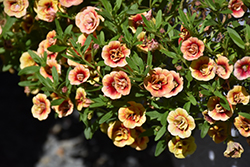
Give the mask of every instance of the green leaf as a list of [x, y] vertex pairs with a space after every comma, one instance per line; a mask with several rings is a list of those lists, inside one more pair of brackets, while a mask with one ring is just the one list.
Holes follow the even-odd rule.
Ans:
[[101, 31], [99, 36], [99, 40], [104, 46], [105, 42], [105, 36], [103, 31]]
[[185, 25], [187, 26], [188, 25], [187, 18], [185, 14], [182, 10], [183, 9], [178, 9], [179, 17], [179, 18], [184, 24]]
[[160, 120], [162, 125], [167, 125], [167, 117], [169, 112], [167, 111], [162, 115], [161, 120]]
[[132, 15], [140, 13], [143, 13], [149, 10], [147, 9], [140, 10], [138, 9], [130, 9], [125, 12], [129, 15]]
[[114, 12], [116, 12], [120, 9], [122, 2], [122, 0], [116, 0], [114, 10]]
[[200, 127], [201, 131], [201, 135], [200, 133], [202, 139], [203, 138], [206, 136], [206, 135], [210, 127], [210, 126], [206, 120]]
[[65, 29], [64, 34], [65, 35], [70, 35], [72, 31], [73, 25], [74, 24], [71, 24]]
[[140, 70], [141, 73], [142, 71], [143, 73], [144, 69], [145, 64], [144, 64], [142, 59], [140, 58], [136, 52], [135, 51], [132, 58], [135, 63], [139, 66]]
[[138, 72], [139, 72], [139, 69], [135, 63], [131, 58], [127, 57], [126, 56], [126, 60], [129, 66], [134, 70]]
[[152, 24], [149, 20], [147, 20], [145, 16], [142, 14], [141, 14], [143, 21], [143, 22], [146, 26], [147, 27], [151, 29], [153, 29]]
[[166, 146], [167, 146], [166, 141], [167, 140], [163, 139], [159, 141], [156, 146], [155, 153], [155, 154], [153, 155], [158, 156], [165, 150]]
[[184, 109], [189, 113], [190, 108], [191, 106], [191, 102], [190, 101], [186, 103], [185, 103], [183, 107], [183, 109]]
[[59, 84], [59, 78], [57, 70], [55, 66], [53, 66], [52, 69], [52, 75], [55, 87], [56, 86]]
[[167, 56], [171, 58], [176, 58], [176, 53], [168, 51], [164, 49], [161, 49], [160, 52], [161, 52]]
[[151, 67], [152, 63], [152, 58], [153, 60], [152, 55], [150, 51], [148, 53], [147, 62], [147, 66]]
[[47, 79], [44, 78], [41, 74], [37, 74], [37, 76], [39, 80], [49, 91], [53, 91], [53, 89], [51, 85], [50, 84]]
[[203, 90], [200, 91], [200, 93], [207, 96], [211, 96], [212, 94], [213, 93], [208, 90], [203, 89]]
[[228, 9], [222, 11], [219, 13], [224, 14], [229, 14], [233, 13], [232, 10]]
[[111, 13], [112, 9], [112, 7], [109, 1], [105, 0], [100, 0], [106, 10], [110, 13]]
[[247, 23], [246, 25], [245, 32], [245, 37], [249, 43], [250, 40], [250, 27]]
[[27, 81], [22, 81], [18, 83], [18, 85], [23, 87], [28, 86], [32, 86], [39, 85], [39, 82]]
[[166, 130], [166, 126], [162, 126], [158, 132], [157, 133], [154, 140], [157, 141], [165, 134]]
[[40, 68], [39, 66], [28, 66], [30, 67], [25, 67], [25, 68], [19, 71], [18, 75], [20, 76], [26, 74], [32, 74], [38, 72]]
[[85, 54], [85, 51], [89, 48], [90, 44], [91, 44], [92, 38], [91, 36], [88, 36], [85, 41], [84, 44], [83, 54], [84, 52]]
[[61, 98], [59, 99], [58, 99], [51, 101], [51, 106], [57, 106], [61, 104], [65, 99]]
[[209, 6], [212, 10], [216, 11], [216, 7], [213, 1], [214, 0], [205, 0], [206, 4], [207, 2], [208, 8]]
[[191, 71], [189, 70], [185, 76], [188, 81], [187, 88], [191, 87], [190, 86], [190, 84], [193, 79], [192, 74], [191, 76]]
[[150, 117], [151, 121], [153, 119], [157, 119], [161, 117], [162, 115], [162, 114], [155, 110], [153, 111], [148, 111], [147, 110], [146, 115]]
[[245, 45], [244, 41], [243, 41], [238, 33], [234, 30], [228, 27], [227, 26], [227, 30], [229, 34], [229, 35], [235, 44], [239, 46], [240, 48], [245, 49]]
[[193, 105], [195, 106], [197, 103], [196, 99], [195, 98], [192, 94], [188, 94], [188, 98]]
[[156, 29], [157, 29], [161, 26], [162, 22], [162, 12], [160, 9], [157, 13], [156, 18]]
[[250, 114], [248, 113], [243, 112], [239, 112], [238, 114], [244, 117], [245, 117], [245, 118], [250, 120]]
[[101, 117], [99, 121], [99, 124], [101, 124], [105, 122], [113, 116], [113, 111], [110, 111], [108, 112]]
[[43, 60], [33, 51], [32, 50], [28, 50], [28, 52], [31, 57], [36, 63], [43, 64]]
[[16, 17], [9, 17], [8, 15], [7, 20], [7, 21], [5, 25], [4, 26], [3, 28], [2, 26], [2, 34], [1, 32], [0, 36], [6, 35], [5, 34], [14, 24], [17, 19]]
[[56, 29], [59, 36], [62, 36], [63, 35], [63, 31], [58, 20], [59, 19], [55, 19]]

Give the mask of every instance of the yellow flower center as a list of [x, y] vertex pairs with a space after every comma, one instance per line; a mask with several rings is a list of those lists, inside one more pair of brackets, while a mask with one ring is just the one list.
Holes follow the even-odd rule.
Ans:
[[177, 128], [181, 130], [186, 130], [188, 128], [188, 124], [186, 118], [182, 116], [179, 116], [175, 118], [174, 123]]
[[123, 78], [124, 79], [116, 79], [116, 83], [115, 81], [117, 87], [123, 90], [124, 89], [126, 88], [128, 84], [127, 80]]
[[152, 85], [152, 88], [156, 90], [157, 90], [161, 89], [162, 85], [163, 85], [167, 84], [167, 77], [165, 75], [161, 74], [159, 75], [155, 74], [155, 70], [152, 75], [151, 81]]
[[242, 3], [243, 2], [238, 2], [233, 4], [232, 5], [232, 9], [238, 11], [241, 9]]
[[77, 76], [77, 81], [78, 79], [81, 83], [82, 82], [84, 78], [84, 75], [82, 73], [78, 73], [80, 74], [77, 74], [76, 78]]
[[110, 57], [112, 61], [116, 62], [120, 61], [120, 59], [124, 58], [124, 57], [123, 53], [122, 53], [120, 48], [116, 48], [118, 49], [112, 49], [109, 51]]
[[18, 11], [22, 11], [24, 6], [23, 5], [22, 1], [19, 0], [17, 1], [9, 3], [12, 5], [10, 7], [11, 11], [18, 12]]
[[189, 46], [187, 46], [188, 52], [192, 54], [192, 55], [196, 55], [198, 52], [199, 47], [198, 46], [196, 43], [193, 43]]
[[215, 107], [217, 113], [221, 113], [225, 112], [224, 108], [219, 104], [216, 104]]
[[244, 95], [240, 94], [242, 93], [237, 93], [236, 95], [235, 93], [233, 97], [235, 102], [238, 103], [242, 103], [240, 102], [244, 101]]
[[203, 76], [204, 75], [206, 76], [210, 74], [213, 68], [214, 67], [207, 65], [209, 64], [204, 64], [199, 68], [201, 69], [199, 69]]
[[129, 139], [128, 138], [128, 132], [129, 134], [128, 130], [122, 127], [118, 127], [120, 128], [116, 131], [115, 130], [114, 136], [115, 134], [115, 141], [119, 141], [124, 139], [125, 140]]

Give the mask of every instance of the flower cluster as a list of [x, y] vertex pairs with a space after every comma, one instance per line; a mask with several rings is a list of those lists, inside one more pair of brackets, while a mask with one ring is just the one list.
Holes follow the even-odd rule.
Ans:
[[200, 129], [202, 138], [207, 135], [211, 137], [211, 141], [217, 143], [228, 143], [224, 153], [224, 157], [240, 158], [244, 150], [231, 134], [231, 129], [236, 128], [241, 136], [249, 139], [250, 133], [249, 89], [250, 85], [250, 40], [249, 11], [250, 3], [242, 0], [198, 1], [191, 0], [184, 3], [180, 1], [175, 2], [156, 0], [152, 1], [144, 0], [138, 2], [117, 0], [111, 1], [106, 0], [96, 1], [70, 0], [4, 0], [0, 5], [0, 49], [1, 71], [17, 71], [20, 79], [19, 85], [23, 87], [26, 94], [33, 95], [31, 113], [35, 118], [42, 122], [54, 113], [55, 117], [59, 119], [70, 115], [74, 112], [78, 114], [85, 127], [84, 133], [86, 138], [90, 139], [99, 128], [118, 147], [129, 146], [137, 150], [145, 150], [149, 142], [157, 141], [155, 156], [160, 154], [167, 148], [177, 158], [183, 158], [194, 153], [197, 146], [192, 132]]

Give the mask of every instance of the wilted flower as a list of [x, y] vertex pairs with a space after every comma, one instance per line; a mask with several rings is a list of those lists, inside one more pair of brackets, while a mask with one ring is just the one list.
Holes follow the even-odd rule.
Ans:
[[216, 74], [220, 77], [224, 79], [228, 79], [230, 76], [233, 70], [233, 65], [229, 65], [228, 61], [229, 63], [229, 61], [227, 57], [223, 56], [219, 56], [216, 63], [217, 63], [216, 70]]
[[157, 67], [150, 71], [146, 78], [144, 80], [144, 85], [145, 89], [149, 91], [150, 92], [152, 96], [157, 97], [162, 97], [166, 95], [172, 91], [175, 86], [173, 80], [174, 82], [174, 78], [173, 76], [168, 70]]
[[187, 155], [190, 155], [194, 153], [197, 147], [195, 143], [195, 138], [192, 136], [188, 137], [190, 138], [181, 139], [177, 136], [174, 136], [168, 143], [168, 147], [170, 152], [174, 154], [176, 158], [184, 159]]
[[235, 126], [238, 130], [242, 136], [246, 137], [250, 137], [250, 119], [244, 117], [240, 115], [238, 116], [234, 119], [234, 124]]
[[20, 60], [20, 69], [22, 69], [26, 67], [33, 66], [37, 63], [32, 59], [32, 58], [28, 52], [25, 52], [21, 55]]
[[208, 113], [208, 114], [213, 120], [220, 121], [218, 120], [224, 121], [228, 120], [233, 114], [233, 109], [231, 104], [229, 102], [230, 110], [226, 110], [225, 108], [221, 106], [220, 102], [220, 98], [216, 96], [211, 96], [213, 97], [210, 97], [207, 103]]
[[181, 77], [179, 73], [177, 73], [174, 71], [169, 71], [171, 75], [172, 73], [173, 79], [174, 88], [170, 91], [170, 92], [165, 95], [164, 96], [164, 97], [169, 98], [173, 96], [175, 96], [180, 92], [183, 90], [183, 77]]
[[219, 143], [223, 142], [228, 136], [230, 132], [229, 129], [230, 131], [229, 124], [226, 122], [219, 122], [213, 126], [209, 128], [208, 133], [209, 136], [212, 137], [213, 141], [218, 144]]
[[232, 141], [231, 139], [228, 143], [227, 141], [227, 148], [224, 153], [225, 158], [226, 157], [235, 158], [240, 158], [242, 153], [244, 152], [244, 150], [240, 143]]
[[39, 93], [38, 95], [37, 93], [37, 95], [33, 97], [32, 102], [33, 100], [33, 105], [31, 109], [33, 117], [38, 119], [39, 121], [47, 119], [48, 116], [51, 111], [50, 106], [50, 101], [48, 100], [46, 95], [44, 94]]
[[205, 46], [204, 48], [204, 43], [202, 41], [195, 37], [191, 37], [189, 38], [183, 42], [181, 46], [181, 50], [183, 54], [183, 56], [186, 60], [191, 61], [197, 59], [203, 55], [203, 53]]
[[138, 48], [145, 53], [148, 53], [148, 51], [152, 51], [157, 49], [159, 45], [157, 41], [154, 40], [156, 39], [151, 39], [151, 40], [146, 36], [146, 32], [144, 31], [142, 31], [137, 37], [138, 41], [144, 42], [142, 44], [138, 44], [137, 47]]
[[104, 60], [104, 63], [109, 66], [114, 68], [115, 67], [125, 67], [123, 66], [127, 65], [126, 57], [129, 57], [130, 53], [130, 49], [127, 48], [125, 44], [122, 44], [118, 41], [112, 41], [107, 45], [106, 45], [103, 47], [101, 55]]
[[241, 0], [230, 0], [228, 6], [229, 9], [232, 10], [233, 14], [232, 12], [233, 17], [238, 18], [242, 17], [245, 13], [247, 9], [247, 8]]
[[133, 149], [134, 148], [139, 151], [143, 150], [147, 148], [147, 144], [149, 141], [149, 140], [148, 136], [145, 136], [139, 137], [140, 134], [146, 130], [141, 127], [136, 127], [135, 129], [136, 133], [136, 137], [134, 142], [130, 145]]
[[53, 81], [52, 70], [53, 66], [55, 66], [58, 73], [59, 74], [61, 74], [61, 65], [56, 62], [58, 61], [51, 59], [46, 61], [48, 62], [47, 63], [45, 67], [41, 67], [40, 69], [40, 73], [44, 78], [48, 78], [47, 77], [52, 81]]
[[129, 17], [128, 20], [129, 18], [128, 25], [129, 23], [129, 28], [131, 29], [133, 33], [135, 33], [137, 28], [139, 25], [143, 25], [144, 27], [144, 23], [141, 15], [146, 16], [144, 17], [148, 20], [151, 20], [152, 18], [152, 10], [150, 10], [150, 11], [134, 15]]
[[21, 26], [27, 34], [29, 34], [34, 26], [34, 19], [32, 15], [31, 14], [27, 14], [23, 17], [23, 21], [21, 22]]
[[215, 62], [213, 60], [206, 56], [203, 56], [191, 62], [191, 64], [189, 68], [191, 71], [191, 75], [196, 79], [200, 81], [208, 81], [214, 78], [215, 77], [215, 73], [216, 69]]
[[249, 103], [249, 99], [250, 97], [245, 88], [245, 87], [239, 85], [235, 85], [233, 89], [229, 90], [227, 94], [228, 101], [233, 105], [235, 105], [239, 103], [243, 103], [241, 104], [246, 105]]
[[180, 29], [181, 33], [179, 34], [180, 38], [178, 39], [178, 43], [182, 42], [180, 41], [185, 41], [186, 40], [190, 37], [190, 33], [188, 32], [186, 28], [182, 27], [184, 26], [182, 24]]
[[70, 99], [65, 99], [61, 104], [56, 106], [52, 106], [52, 109], [54, 109], [56, 113], [57, 113], [59, 118], [65, 117], [71, 114], [72, 114], [74, 106]]
[[119, 121], [114, 121], [113, 123], [109, 124], [109, 126], [107, 130], [108, 137], [113, 140], [114, 145], [115, 145], [119, 147], [124, 147], [126, 145], [130, 145], [135, 141], [136, 133], [135, 129], [131, 129], [127, 128]]
[[235, 64], [234, 65], [234, 76], [239, 80], [243, 80], [248, 78], [249, 76], [250, 78], [250, 57], [248, 56], [246, 56], [241, 59], [237, 60]]
[[168, 127], [168, 131], [174, 136], [178, 136], [181, 138], [187, 138], [191, 136], [191, 133], [192, 131], [195, 127], [195, 123], [193, 117], [188, 114], [186, 110], [181, 108], [177, 108], [176, 110], [172, 111], [168, 114], [167, 120], [169, 124]]
[[67, 7], [67, 8], [72, 6], [76, 6], [82, 3], [84, 1], [82, 0], [59, 0], [59, 1], [62, 6]]
[[79, 28], [82, 33], [90, 34], [94, 32], [97, 28], [99, 26], [100, 20], [100, 19], [103, 20], [103, 18], [95, 11], [100, 9], [95, 7], [87, 6], [83, 11], [78, 13], [75, 18], [75, 23], [78, 28]]
[[59, 4], [58, 0], [39, 0], [34, 3], [36, 3], [34, 9], [37, 14], [38, 19], [40, 19], [47, 22], [51, 22], [55, 19]]
[[118, 111], [118, 117], [121, 122], [122, 122], [125, 127], [133, 129], [133, 128], [142, 126], [142, 125], [146, 120], [146, 115], [145, 117], [146, 110], [143, 106], [143, 105], [139, 103], [135, 103], [134, 101], [129, 101], [128, 103], [132, 106], [126, 107], [121, 107]]
[[87, 95], [85, 91], [82, 87], [81, 87], [77, 88], [77, 89], [75, 98], [77, 110], [80, 111], [81, 111], [83, 107], [89, 107], [89, 106], [92, 102], [90, 99], [86, 98], [86, 94]]
[[69, 72], [68, 78], [70, 82], [71, 85], [79, 85], [85, 82], [86, 82], [90, 75], [89, 69], [84, 67], [83, 65], [79, 65], [77, 66], [72, 70]]
[[7, 15], [12, 16], [16, 16], [14, 17], [20, 18], [25, 15], [26, 15], [27, 9], [29, 5], [29, 1], [27, 0], [5, 0], [3, 1], [4, 7], [4, 11]]
[[106, 74], [103, 78], [102, 82], [103, 84], [102, 91], [104, 94], [104, 95], [109, 97], [112, 99], [117, 99], [121, 98], [122, 95], [128, 95], [130, 92], [131, 87], [131, 83], [129, 78], [125, 72], [121, 71], [114, 71], [109, 74]]

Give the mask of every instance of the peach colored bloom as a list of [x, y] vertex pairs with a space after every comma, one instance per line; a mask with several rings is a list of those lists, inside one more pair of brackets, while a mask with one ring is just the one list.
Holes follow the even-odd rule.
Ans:
[[191, 61], [197, 59], [203, 55], [203, 53], [205, 46], [204, 48], [204, 43], [202, 41], [195, 37], [191, 37], [189, 38], [183, 42], [182, 41], [181, 49], [180, 47], [182, 54], [183, 52], [183, 56], [186, 60]]
[[137, 36], [138, 41], [144, 42], [142, 44], [138, 44], [137, 47], [139, 50], [145, 53], [148, 53], [148, 51], [152, 51], [156, 50], [159, 46], [158, 42], [153, 39], [150, 40], [146, 35], [146, 33], [147, 32], [143, 31]]
[[108, 128], [107, 133], [109, 138], [112, 139], [113, 143], [118, 147], [124, 147], [126, 145], [130, 145], [135, 141], [136, 133], [135, 129], [131, 129], [127, 128], [119, 121], [115, 121], [112, 123], [110, 123]]
[[173, 76], [168, 70], [157, 67], [150, 71], [146, 78], [144, 80], [144, 88], [150, 92], [152, 96], [157, 97], [162, 97], [166, 95], [172, 91], [170, 90], [173, 90], [175, 86], [173, 80], [174, 82], [174, 78]]
[[145, 136], [139, 137], [140, 134], [146, 130], [141, 127], [136, 127], [135, 129], [136, 133], [136, 137], [134, 142], [130, 145], [133, 149], [134, 148], [139, 151], [143, 150], [147, 148], [147, 144], [149, 141], [149, 140], [148, 136]]
[[236, 61], [234, 65], [234, 76], [239, 80], [243, 80], [248, 78], [249, 76], [250, 78], [250, 57], [248, 56], [247, 56], [243, 57], [243, 58]]
[[79, 85], [85, 82], [86, 82], [90, 75], [89, 69], [84, 67], [83, 65], [79, 65], [77, 66], [72, 70], [69, 72], [68, 78], [70, 82], [71, 85]]
[[173, 153], [176, 158], [184, 159], [187, 155], [190, 155], [194, 153], [197, 147], [197, 145], [195, 143], [195, 138], [192, 136], [188, 137], [190, 138], [181, 139], [177, 136], [174, 136], [168, 143], [168, 147], [170, 152]]
[[217, 144], [222, 142], [227, 138], [230, 133], [230, 131], [231, 125], [229, 128], [229, 124], [226, 122], [218, 122], [218, 123], [214, 125], [215, 126], [209, 128], [208, 133], [208, 134], [212, 139], [216, 144], [217, 142]]
[[169, 124], [168, 127], [168, 131], [174, 136], [178, 136], [181, 138], [187, 138], [191, 136], [191, 134], [192, 130], [196, 127], [193, 117], [188, 114], [186, 110], [181, 108], [177, 108], [176, 110], [172, 111], [168, 114], [167, 120]]
[[75, 18], [75, 23], [78, 28], [79, 28], [82, 33], [90, 34], [94, 32], [97, 28], [99, 26], [100, 20], [100, 19], [103, 20], [103, 18], [95, 11], [100, 9], [95, 7], [87, 6], [83, 11], [78, 13]]
[[56, 106], [52, 106], [52, 110], [53, 108], [54, 110], [58, 115], [59, 118], [65, 117], [71, 114], [72, 114], [74, 106], [70, 99], [65, 99], [61, 104]]
[[33, 100], [33, 105], [31, 109], [33, 117], [38, 119], [39, 121], [47, 119], [48, 116], [51, 111], [50, 106], [50, 101], [48, 100], [46, 95], [44, 94], [39, 93], [38, 95], [37, 93], [37, 95], [33, 97], [32, 102]]
[[150, 10], [150, 11], [134, 15], [129, 17], [128, 19], [129, 19], [128, 23], [129, 27], [132, 31], [134, 34], [136, 31], [137, 27], [141, 25], [145, 26], [145, 24], [144, 23], [141, 15], [144, 15], [145, 16], [147, 20], [151, 20], [152, 18], [152, 10]]
[[115, 67], [124, 67], [126, 64], [127, 66], [126, 57], [129, 57], [130, 53], [130, 49], [127, 48], [125, 44], [122, 44], [118, 41], [112, 41], [107, 45], [106, 45], [103, 47], [101, 55], [104, 60], [104, 63], [109, 66], [114, 68]]
[[56, 31], [54, 30], [50, 31], [49, 31], [46, 36], [46, 40], [45, 44], [44, 48], [45, 46], [46, 51], [48, 51], [47, 48], [51, 46], [56, 44], [57, 40], [55, 37], [56, 37]]
[[133, 128], [142, 126], [143, 122], [144, 124], [146, 120], [146, 114], [145, 116], [146, 111], [142, 104], [138, 103], [136, 103], [133, 101], [129, 101], [128, 103], [132, 106], [126, 107], [121, 107], [118, 111], [118, 117], [121, 122], [122, 122], [125, 127], [133, 129]]
[[216, 122], [213, 118], [208, 115], [208, 110], [204, 110], [202, 113], [203, 116], [206, 121], [211, 125], [215, 123]]
[[24, 69], [26, 67], [32, 66], [36, 65], [36, 63], [32, 58], [28, 52], [24, 52], [21, 56], [19, 60], [20, 60], [20, 69]]
[[208, 114], [213, 120], [220, 121], [218, 120], [224, 121], [228, 120], [233, 114], [233, 109], [231, 104], [229, 103], [231, 110], [227, 110], [221, 106], [220, 102], [220, 98], [216, 96], [211, 96], [213, 97], [210, 97], [207, 103], [208, 113]]
[[242, 17], [245, 13], [247, 10], [247, 8], [241, 0], [230, 0], [228, 6], [229, 9], [232, 10], [233, 13], [232, 14], [233, 17], [238, 18]]
[[0, 25], [0, 36], [2, 33], [2, 27]]
[[178, 43], [179, 45], [181, 41], [185, 41], [186, 40], [190, 37], [190, 33], [188, 32], [186, 28], [182, 27], [184, 26], [182, 24], [180, 30], [181, 33], [179, 34], [180, 38], [178, 39]]
[[247, 92], [245, 87], [239, 85], [235, 85], [234, 88], [229, 91], [228, 90], [227, 97], [229, 101], [232, 105], [237, 105], [238, 103], [242, 103], [243, 105], [247, 105], [249, 103], [249, 99], [250, 97], [248, 93]]
[[240, 143], [232, 141], [231, 139], [228, 143], [227, 141], [227, 147], [224, 153], [225, 158], [226, 157], [235, 158], [240, 158], [242, 153], [244, 152], [244, 150]]
[[227, 79], [229, 78], [233, 70], [233, 65], [229, 65], [228, 61], [229, 63], [229, 61], [227, 57], [223, 56], [219, 56], [216, 63], [217, 63], [216, 69], [216, 73], [220, 78]]
[[86, 98], [86, 94], [87, 95], [85, 91], [86, 90], [81, 87], [80, 87], [78, 88], [77, 89], [75, 99], [78, 112], [79, 111], [81, 111], [83, 107], [85, 108], [89, 107], [89, 106], [92, 102], [90, 99]]
[[130, 92], [131, 87], [131, 83], [129, 78], [125, 72], [121, 71], [114, 71], [109, 74], [106, 74], [103, 78], [102, 82], [103, 84], [102, 91], [104, 94], [104, 95], [109, 97], [114, 100], [114, 99], [118, 99], [121, 98], [122, 95], [128, 95]]
[[200, 81], [208, 81], [214, 78], [215, 77], [216, 65], [214, 61], [208, 57], [207, 56], [203, 56], [191, 62], [191, 64], [189, 68], [191, 71], [191, 75], [196, 79]]
[[163, 96], [166, 98], [169, 98], [173, 96], [175, 96], [180, 92], [183, 90], [183, 77], [181, 77], [179, 73], [177, 73], [174, 71], [169, 71], [170, 73], [170, 75], [171, 73], [173, 77], [173, 81], [174, 87], [170, 92]]
[[68, 8], [68, 7], [80, 5], [83, 1], [84, 0], [59, 0], [60, 4], [63, 6]]
[[57, 63], [57, 61], [52, 59], [51, 60], [47, 60], [47, 63], [45, 67], [41, 67], [40, 69], [40, 73], [44, 78], [48, 78], [47, 77], [53, 82], [52, 71], [52, 67], [55, 66], [58, 73], [59, 74], [61, 74], [61, 65]]
[[58, 7], [60, 5], [58, 1], [59, 0], [37, 0], [34, 9], [37, 14], [38, 19], [40, 19], [47, 22], [51, 22], [55, 19], [57, 11], [59, 10]]
[[250, 119], [248, 119], [240, 115], [238, 116], [234, 119], [234, 124], [235, 126], [238, 130], [242, 136], [246, 137], [250, 137]]
[[26, 15], [27, 9], [29, 5], [29, 1], [27, 0], [5, 0], [3, 1], [4, 7], [4, 11], [7, 15], [11, 16], [15, 16], [17, 18], [21, 18], [21, 17]]

